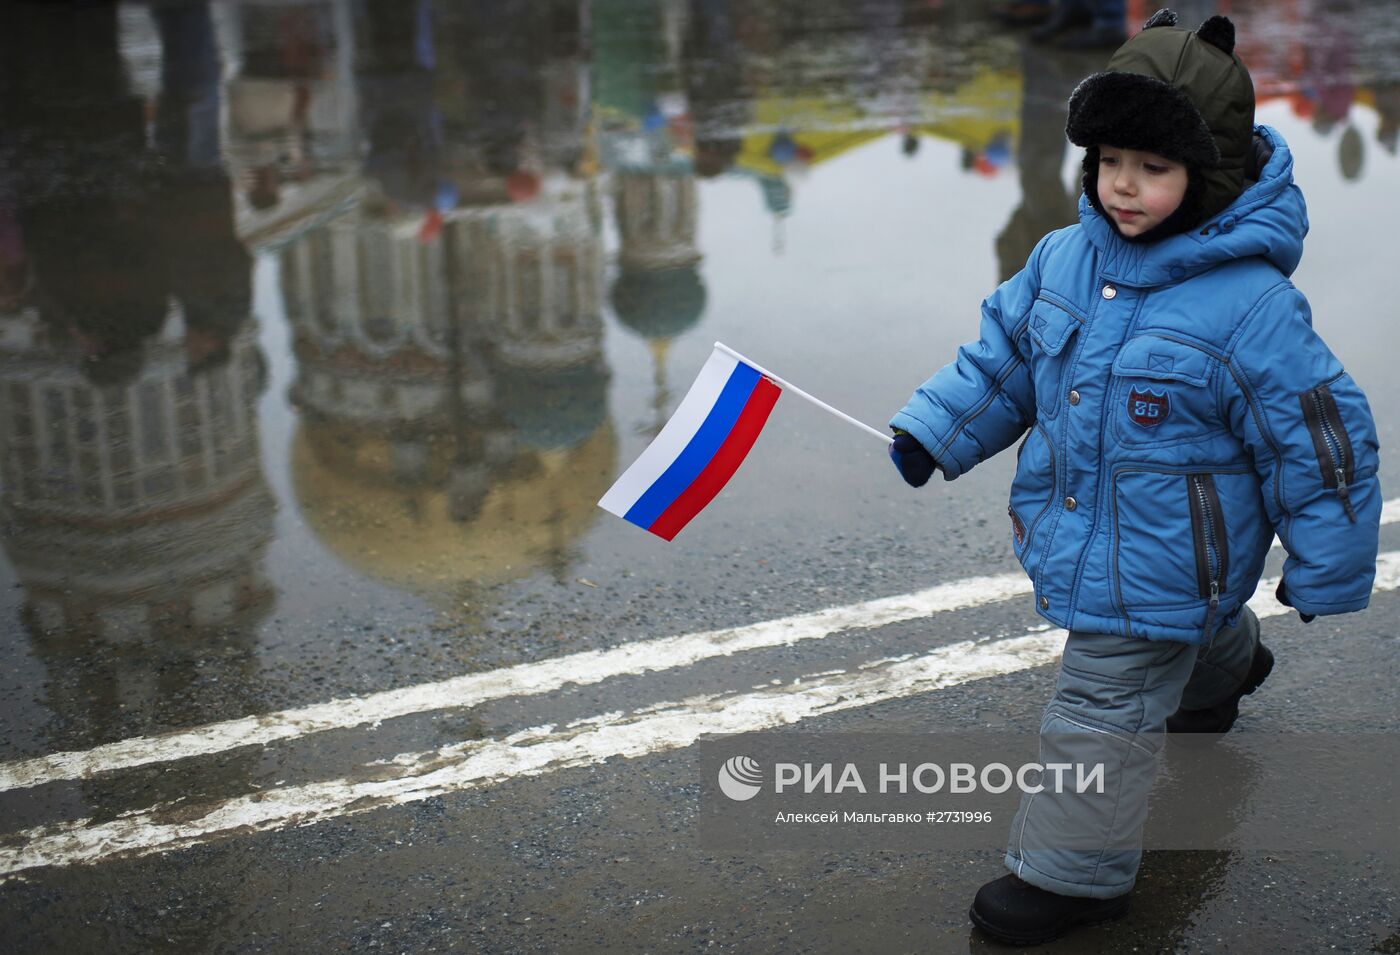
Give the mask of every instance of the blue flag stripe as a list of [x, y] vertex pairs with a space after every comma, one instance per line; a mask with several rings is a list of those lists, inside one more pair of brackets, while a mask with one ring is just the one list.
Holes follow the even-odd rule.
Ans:
[[738, 363], [724, 387], [715, 404], [696, 433], [678, 457], [626, 513], [625, 520], [648, 529], [682, 492], [693, 483], [716, 453], [735, 425], [760, 377], [758, 372], [746, 364]]

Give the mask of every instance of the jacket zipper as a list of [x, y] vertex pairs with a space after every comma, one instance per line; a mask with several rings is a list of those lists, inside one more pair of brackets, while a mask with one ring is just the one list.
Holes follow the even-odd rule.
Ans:
[[1209, 607], [1205, 625], [1205, 635], [1209, 639], [1220, 600], [1220, 593], [1228, 572], [1228, 550], [1222, 533], [1223, 523], [1219, 500], [1211, 476], [1207, 474], [1189, 474], [1188, 480], [1193, 506], [1193, 535], [1196, 545], [1197, 567], [1201, 596], [1209, 599]]
[[1349, 487], [1352, 470], [1349, 441], [1329, 389], [1326, 385], [1320, 385], [1301, 396], [1305, 419], [1313, 439], [1321, 470], [1323, 486], [1336, 489], [1345, 512], [1353, 524], [1357, 519], [1350, 497]]

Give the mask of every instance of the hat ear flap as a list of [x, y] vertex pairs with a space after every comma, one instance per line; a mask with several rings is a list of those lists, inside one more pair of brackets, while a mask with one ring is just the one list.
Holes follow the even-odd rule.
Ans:
[[1197, 36], [1204, 41], [1220, 49], [1227, 54], [1232, 54], [1235, 46], [1235, 28], [1232, 22], [1226, 17], [1217, 15], [1211, 17], [1202, 24], [1196, 32]]
[[1162, 26], [1173, 27], [1177, 25], [1178, 21], [1177, 15], [1171, 10], [1166, 8], [1161, 8], [1156, 13], [1143, 24], [1143, 30]]

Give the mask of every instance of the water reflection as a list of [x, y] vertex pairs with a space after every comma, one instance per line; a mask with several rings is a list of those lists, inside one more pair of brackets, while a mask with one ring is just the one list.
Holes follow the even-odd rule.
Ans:
[[1027, 44], [1021, 53], [1025, 88], [1021, 112], [1021, 127], [1016, 159], [1021, 201], [996, 240], [999, 280], [1004, 281], [1023, 269], [1036, 243], [1050, 232], [1076, 221], [1080, 190], [1077, 180], [1066, 181], [1064, 174], [1066, 151], [1071, 148], [1065, 136], [1069, 97], [1079, 80], [1099, 67], [1102, 54], [1054, 51]]
[[1333, 5], [1257, 2], [1233, 15], [1240, 39], [1237, 51], [1251, 69], [1259, 102], [1285, 101], [1296, 117], [1308, 120], [1317, 134], [1325, 138], [1337, 133], [1337, 165], [1344, 179], [1354, 181], [1363, 177], [1367, 147], [1356, 121], [1356, 106], [1373, 110], [1379, 119], [1374, 141], [1387, 155], [1396, 155], [1400, 123], [1400, 39], [1397, 35], [1393, 6], [1356, 0]]
[[493, 11], [490, 29], [475, 7], [436, 21], [425, 4], [375, 4], [363, 10], [354, 85], [367, 138], [358, 203], [344, 215], [284, 240], [280, 253], [283, 290], [299, 365], [291, 396], [302, 417], [292, 458], [296, 496], [310, 527], [341, 559], [377, 577], [413, 589], [473, 591], [544, 568], [563, 580], [573, 544], [595, 519], [593, 504], [612, 479], [616, 450], [606, 412], [607, 370], [603, 364], [601, 211], [597, 170], [591, 159], [577, 24], [538, 4]]
[[[248, 649], [273, 597], [260, 565], [272, 533], [273, 501], [264, 483], [254, 408], [264, 378], [250, 313], [251, 258], [234, 233], [230, 181], [220, 162], [218, 60], [208, 8], [191, 6], [154, 11], [163, 57], [159, 91], [150, 114], [131, 89], [118, 52], [119, 26], [115, 7], [96, 11], [25, 7], [19, 45], [7, 45], [5, 115], [17, 120], [6, 145], [6, 207], [12, 255], [0, 325], [0, 419], [3, 429], [5, 552], [25, 591], [21, 619], [48, 671], [53, 745], [79, 745], [128, 731], [246, 708], [255, 700], [207, 696], [202, 688], [224, 676], [245, 687], [256, 664]], [[75, 41], [81, 43], [89, 69], [61, 69]]]
[[[748, 192], [753, 225], [778, 255], [814, 172], [873, 144], [929, 168], [931, 190], [970, 176], [999, 181], [1020, 197], [995, 246], [1002, 276], [1017, 270], [1040, 235], [1072, 220], [1078, 191], [1063, 136], [1064, 106], [1073, 84], [1102, 60], [1029, 46], [971, 1], [747, 4], [722, 0], [607, 0], [454, 4], [424, 0], [15, 7], [0, 43], [0, 332], [5, 548], [22, 584], [25, 628], [55, 673], [75, 672], [83, 641], [162, 638], [172, 649], [217, 631], [246, 650], [275, 599], [261, 567], [274, 530], [263, 466], [290, 469], [292, 500], [313, 536], [355, 571], [414, 592], [474, 599], [481, 589], [535, 575], [568, 581], [626, 441], [658, 430], [677, 401], [667, 365], [673, 342], [700, 331], [723, 276], [707, 271], [703, 203], [730, 184]], [[1400, 135], [1400, 60], [1389, 5], [1352, 0], [1328, 5], [1258, 0], [1229, 6], [1263, 103], [1281, 102], [1331, 144], [1343, 179], [1361, 182]], [[264, 377], [250, 305], [250, 269], [257, 254], [275, 261], [295, 359], [288, 396], [296, 415], [290, 460], [264, 455], [254, 415]], [[645, 340], [650, 368], [610, 368], [603, 349], [610, 315], [623, 341]], [[619, 379], [641, 379], [645, 399], [612, 422], [608, 396]], [[82, 711], [105, 692], [57, 691], [55, 708]], [[929, 140], [954, 144], [956, 161], [935, 170]], [[1182, 15], [1202, 19], [1224, 5], [1197, 0]], [[200, 703], [172, 706], [194, 720]]]
[[341, 556], [379, 576], [410, 586], [460, 580], [487, 583], [525, 574], [541, 563], [562, 574], [568, 545], [593, 521], [592, 505], [611, 480], [614, 452], [606, 405], [599, 294], [601, 249], [590, 206], [596, 203], [595, 184], [551, 172], [543, 177], [543, 197], [527, 208], [505, 203], [455, 208], [446, 215], [438, 240], [424, 244], [418, 236], [418, 216], [364, 206], [332, 224], [309, 232], [282, 251], [283, 280], [299, 364], [292, 397], [302, 415], [293, 464], [298, 498], [314, 530]]
[[297, 5], [237, 4], [221, 6], [226, 63], [233, 76], [225, 82], [228, 102], [225, 158], [235, 185], [239, 236], [253, 248], [265, 246], [287, 230], [339, 212], [356, 196], [359, 131], [351, 72], [353, 53], [346, 5], [328, 2]]

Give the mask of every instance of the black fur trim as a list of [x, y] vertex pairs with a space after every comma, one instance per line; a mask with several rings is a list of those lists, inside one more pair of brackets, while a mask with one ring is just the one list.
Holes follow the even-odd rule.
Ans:
[[1226, 17], [1217, 15], [1209, 18], [1196, 30], [1196, 35], [1202, 40], [1220, 49], [1227, 54], [1233, 54], [1236, 38], [1234, 24]]
[[1152, 15], [1143, 25], [1143, 30], [1162, 26], [1173, 27], [1177, 25], [1178, 21], [1177, 15], [1171, 10], [1166, 8], [1162, 8]]
[[1203, 167], [1213, 167], [1220, 162], [1219, 148], [1201, 114], [1184, 92], [1159, 79], [1140, 74], [1117, 71], [1108, 71], [1091, 75], [1079, 84], [1070, 97], [1066, 134], [1076, 146], [1086, 147], [1104, 144], [1152, 152], [1167, 158]]

